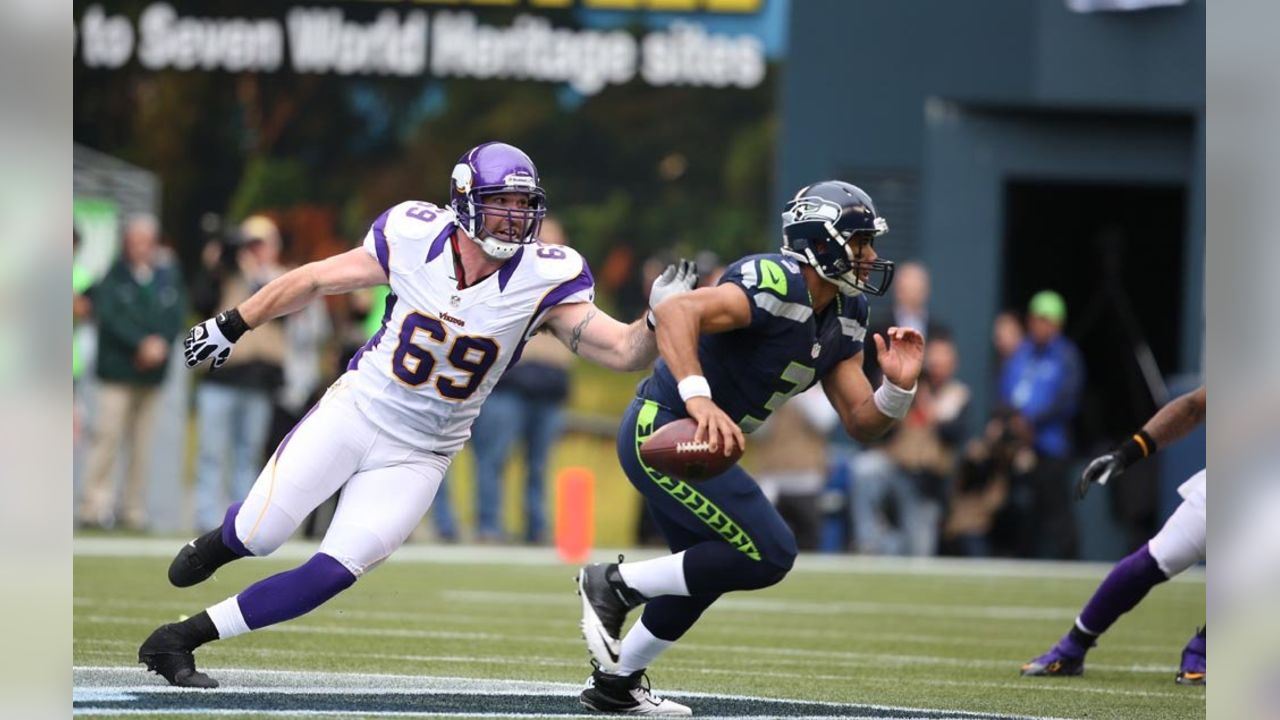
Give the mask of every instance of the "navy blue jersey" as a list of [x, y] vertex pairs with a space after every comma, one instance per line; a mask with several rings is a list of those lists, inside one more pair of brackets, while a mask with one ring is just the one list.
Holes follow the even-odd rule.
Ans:
[[[753, 311], [750, 326], [723, 333], [702, 335], [699, 340], [699, 359], [717, 405], [746, 432], [753, 432], [786, 400], [812, 386], [840, 362], [861, 352], [868, 320], [868, 306], [864, 296], [847, 297], [840, 295], [819, 314], [815, 314], [799, 263], [778, 253], [747, 256], [728, 267], [719, 284], [733, 284], [745, 293]], [[638, 394], [683, 415], [684, 407], [674, 379], [664, 360], [658, 359], [653, 375], [641, 383]]]

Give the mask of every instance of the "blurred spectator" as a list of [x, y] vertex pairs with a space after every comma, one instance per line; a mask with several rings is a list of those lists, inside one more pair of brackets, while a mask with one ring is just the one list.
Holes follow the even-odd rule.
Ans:
[[1030, 430], [1018, 415], [1007, 410], [998, 412], [987, 424], [984, 434], [968, 442], [953, 485], [948, 514], [943, 531], [946, 554], [976, 557], [1015, 553], [1016, 539], [996, 535], [999, 513], [1004, 507], [1015, 478], [1022, 478], [1035, 467], [1035, 454], [1031, 447]]
[[[331, 361], [329, 366], [324, 366], [323, 349], [332, 333], [332, 325], [325, 301], [318, 299], [301, 310], [281, 318], [283, 324], [286, 349], [283, 367], [283, 386], [275, 396], [268, 436], [263, 448], [266, 453], [271, 453], [320, 398], [325, 390], [336, 378]], [[309, 537], [317, 537], [328, 524], [322, 523], [318, 507], [304, 523], [304, 532]], [[265, 464], [267, 457], [262, 457], [259, 464]], [[293, 269], [287, 265], [284, 270]]]
[[990, 393], [993, 408], [1001, 405], [1000, 394], [1000, 387], [1005, 365], [1022, 343], [1025, 337], [1024, 327], [1020, 315], [1014, 311], [1004, 310], [996, 315], [992, 328], [992, 341], [995, 352], [995, 361], [990, 367]]
[[[196, 473], [196, 523], [203, 532], [221, 525], [226, 505], [243, 498], [256, 478], [268, 437], [274, 393], [282, 387], [287, 346], [283, 321], [274, 320], [245, 335], [224, 367], [203, 377], [196, 391], [199, 443]], [[238, 231], [207, 245], [203, 254], [204, 272], [192, 289], [197, 314], [208, 317], [237, 305], [284, 272], [279, 263], [281, 237], [274, 222], [263, 216], [251, 216], [242, 223]], [[225, 476], [230, 473], [229, 493], [224, 491]]]
[[[529, 543], [539, 543], [545, 540], [545, 481], [549, 454], [564, 429], [563, 406], [569, 395], [569, 368], [575, 356], [568, 348], [548, 333], [538, 333], [526, 344], [517, 362], [504, 373], [482, 408], [473, 427], [471, 441], [476, 463], [477, 539], [483, 542], [502, 541], [504, 537], [501, 520], [503, 472], [517, 438], [524, 443], [526, 476], [523, 508], [524, 520], [523, 541]], [[546, 244], [561, 245], [567, 242], [562, 226], [551, 217], [543, 221], [539, 241]]]
[[1034, 295], [1029, 304], [1027, 337], [1005, 364], [1000, 383], [1001, 403], [1019, 414], [1033, 433], [1032, 444], [1036, 454], [1036, 466], [1027, 477], [1025, 486], [1015, 486], [1012, 499], [1020, 515], [1021, 553], [1033, 552], [1039, 557], [1072, 558], [1076, 556], [1076, 530], [1070, 504], [1068, 465], [1072, 451], [1071, 423], [1078, 409], [1083, 383], [1083, 368], [1078, 349], [1062, 332], [1067, 310], [1063, 298], [1056, 292], [1045, 290]]
[[99, 329], [96, 375], [100, 381], [96, 396], [96, 414], [80, 513], [81, 526], [110, 527], [116, 523], [115, 490], [112, 474], [119, 449], [126, 446], [128, 454], [122, 521], [126, 528], [140, 530], [147, 526], [146, 489], [155, 408], [174, 338], [182, 331], [185, 309], [184, 285], [175, 263], [161, 261], [158, 221], [151, 215], [140, 215], [130, 218], [125, 228], [123, 254], [91, 292]]
[[821, 498], [826, 483], [827, 465], [827, 436], [839, 423], [839, 417], [819, 385], [815, 385], [780, 406], [752, 436], [750, 460], [752, 472], [763, 492], [776, 507], [795, 535], [799, 550], [818, 550], [822, 520]]
[[716, 253], [706, 250], [696, 253], [695, 262], [699, 275], [699, 281], [697, 287], [713, 287], [717, 285], [727, 266], [722, 261]]
[[874, 388], [881, 384], [882, 374], [879, 367], [876, 347], [871, 338], [876, 333], [885, 335], [889, 327], [908, 327], [916, 330], [927, 338], [933, 329], [928, 308], [930, 293], [930, 281], [927, 269], [919, 262], [906, 262], [897, 268], [892, 282], [893, 302], [892, 310], [887, 314], [874, 307], [870, 313], [867, 341], [864, 345], [864, 372]]
[[[854, 460], [855, 479], [853, 493], [855, 531], [861, 552], [925, 556], [936, 554], [940, 521], [955, 463], [955, 450], [963, 441], [966, 410], [971, 399], [969, 387], [955, 378], [958, 361], [955, 345], [945, 331], [937, 327], [926, 346], [925, 366], [911, 410], [900, 426], [889, 435], [881, 447], [865, 451]], [[884, 504], [887, 499], [892, 501], [897, 517], [897, 523], [890, 523]]]
[[92, 303], [88, 296], [93, 282], [93, 275], [81, 264], [78, 252], [80, 244], [79, 234], [73, 229], [72, 284], [73, 293], [72, 364], [73, 386], [73, 446], [78, 446], [81, 438], [81, 426], [83, 419], [83, 411], [81, 406], [82, 378], [84, 370], [84, 360], [80, 347], [81, 343], [80, 330], [92, 316]]
[[1016, 312], [1007, 310], [998, 313], [993, 323], [992, 338], [998, 361], [997, 367], [1002, 367], [1004, 363], [1018, 348], [1024, 340], [1024, 332], [1021, 320]]

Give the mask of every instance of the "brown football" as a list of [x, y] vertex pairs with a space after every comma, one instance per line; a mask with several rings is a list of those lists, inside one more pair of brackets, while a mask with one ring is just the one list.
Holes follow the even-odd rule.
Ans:
[[705, 480], [721, 474], [738, 462], [744, 450], [740, 447], [727, 457], [721, 449], [712, 453], [707, 442], [695, 443], [694, 438], [698, 423], [689, 417], [665, 424], [643, 442], [640, 448], [641, 458], [646, 464], [668, 475], [682, 480], [695, 481]]

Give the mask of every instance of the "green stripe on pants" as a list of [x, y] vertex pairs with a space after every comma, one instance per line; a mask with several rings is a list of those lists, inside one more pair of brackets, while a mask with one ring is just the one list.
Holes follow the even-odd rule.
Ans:
[[727, 542], [754, 560], [761, 560], [760, 553], [754, 542], [741, 527], [733, 521], [710, 500], [686, 482], [670, 477], [647, 465], [639, 453], [640, 445], [653, 434], [655, 421], [659, 408], [659, 404], [646, 399], [636, 419], [635, 440], [637, 460], [649, 478], [717, 533]]

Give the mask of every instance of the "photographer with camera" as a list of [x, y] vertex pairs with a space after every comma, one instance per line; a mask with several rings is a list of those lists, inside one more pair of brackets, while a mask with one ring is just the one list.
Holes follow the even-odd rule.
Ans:
[[[244, 497], [256, 478], [269, 431], [273, 396], [283, 386], [286, 342], [282, 321], [271, 321], [249, 333], [237, 345], [237, 352], [219, 369], [203, 377], [196, 390], [199, 442], [196, 472], [196, 523], [201, 532], [220, 526], [226, 505]], [[281, 240], [277, 225], [266, 216], [254, 215], [226, 233], [219, 232], [220, 221], [214, 215], [206, 218], [206, 232], [211, 235], [202, 253], [202, 271], [192, 288], [192, 301], [197, 314], [209, 317], [226, 308], [234, 307], [284, 272], [279, 263]]]

